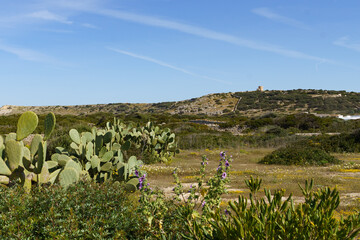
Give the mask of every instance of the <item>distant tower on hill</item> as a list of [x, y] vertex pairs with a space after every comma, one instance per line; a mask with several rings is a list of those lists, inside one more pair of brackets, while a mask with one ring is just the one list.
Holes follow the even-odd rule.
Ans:
[[263, 86], [258, 86], [257, 91], [263, 92], [264, 91]]

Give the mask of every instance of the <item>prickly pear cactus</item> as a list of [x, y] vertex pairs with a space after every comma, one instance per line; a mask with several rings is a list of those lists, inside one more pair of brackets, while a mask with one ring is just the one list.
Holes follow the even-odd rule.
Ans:
[[[168, 161], [172, 154], [177, 153], [175, 138], [175, 134], [171, 133], [170, 129], [162, 129], [149, 121], [145, 127], [126, 125], [119, 120], [115, 118], [113, 123], [108, 122], [105, 129], [92, 128], [91, 132], [85, 132], [79, 133], [76, 129], [72, 129], [68, 132], [72, 141], [68, 150], [58, 148], [56, 153], [52, 156], [48, 164], [50, 172], [50, 182], [57, 182], [66, 187], [80, 179], [83, 173], [95, 181], [102, 182], [110, 180], [118, 182], [121, 181], [129, 182], [128, 188], [134, 189], [137, 184], [132, 184], [138, 180], [134, 170], [144, 164], [134, 156], [128, 156], [128, 151], [132, 149], [141, 149], [142, 155], [146, 152], [151, 154], [159, 160], [164, 162]], [[77, 167], [68, 167], [75, 162]], [[65, 170], [71, 168], [71, 170]]]
[[[23, 187], [28, 191], [31, 189], [32, 183], [42, 184], [50, 182], [50, 174], [48, 166], [46, 162], [46, 142], [41, 135], [35, 135], [29, 147], [24, 146], [23, 139], [31, 134], [36, 128], [38, 124], [38, 118], [36, 114], [30, 111], [29, 111], [22, 114], [18, 120], [16, 133], [10, 133], [6, 135], [5, 139], [0, 135], [0, 184], [5, 186], [10, 185], [19, 180]], [[46, 117], [45, 124], [45, 129], [46, 133], [45, 136], [49, 137], [54, 128], [55, 122], [55, 117], [52, 113]]]

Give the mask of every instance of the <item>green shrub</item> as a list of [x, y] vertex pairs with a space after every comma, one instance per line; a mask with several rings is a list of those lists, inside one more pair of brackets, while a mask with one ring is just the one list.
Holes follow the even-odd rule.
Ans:
[[329, 152], [336, 152], [340, 153], [347, 152], [360, 152], [360, 131], [359, 129], [350, 134], [344, 133], [339, 135], [331, 136], [319, 136], [314, 138], [313, 141], [319, 143], [321, 148]]
[[108, 184], [99, 185], [86, 182], [71, 186], [66, 190], [53, 186], [50, 188], [37, 188], [32, 190], [30, 194], [25, 194], [21, 188], [10, 189], [0, 188], [0, 235], [2, 239], [144, 239], [146, 234], [142, 226], [143, 222], [140, 214], [135, 214], [138, 206], [137, 195], [127, 195], [122, 187], [118, 187]]
[[324, 188], [312, 192], [313, 181], [306, 182], [304, 188], [301, 188], [306, 201], [295, 206], [291, 194], [284, 202], [284, 190], [277, 190], [273, 194], [268, 190], [264, 189], [265, 197], [261, 198], [256, 198], [256, 193], [260, 188], [261, 180], [251, 178], [245, 182], [251, 191], [249, 199], [239, 196], [238, 201], [230, 202], [228, 208], [224, 212], [218, 209], [211, 214], [212, 220], [209, 226], [195, 222], [188, 226], [190, 239], [280, 239], [357, 239], [360, 229], [360, 216], [359, 212], [351, 215], [345, 218], [336, 219], [334, 215], [336, 210], [340, 203], [339, 193], [336, 189]]
[[283, 147], [265, 156], [259, 163], [266, 164], [294, 165], [318, 165], [337, 164], [342, 162], [325, 151], [318, 147], [312, 146], [303, 146], [294, 144], [289, 146]]

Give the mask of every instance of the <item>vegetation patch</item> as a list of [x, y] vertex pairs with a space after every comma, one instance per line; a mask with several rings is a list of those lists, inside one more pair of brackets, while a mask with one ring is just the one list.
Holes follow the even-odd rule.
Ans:
[[317, 147], [313, 146], [297, 146], [293, 145], [291, 146], [283, 147], [265, 156], [259, 163], [266, 164], [294, 165], [319, 165], [338, 164], [342, 162], [325, 151]]

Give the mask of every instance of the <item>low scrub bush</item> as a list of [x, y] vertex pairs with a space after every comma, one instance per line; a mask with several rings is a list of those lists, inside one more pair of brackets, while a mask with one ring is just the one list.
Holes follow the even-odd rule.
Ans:
[[301, 188], [306, 201], [295, 206], [291, 194], [284, 202], [284, 190], [278, 190], [271, 194], [270, 190], [264, 189], [265, 197], [259, 198], [256, 196], [261, 184], [261, 180], [251, 178], [252, 179], [245, 181], [250, 190], [249, 199], [239, 195], [238, 201], [230, 202], [227, 209], [224, 210], [218, 209], [210, 214], [212, 220], [206, 225], [195, 221], [187, 225], [190, 233], [188, 237], [192, 239], [301, 239], [354, 239], [358, 236], [360, 229], [360, 213], [353, 214], [345, 218], [337, 219], [334, 215], [336, 210], [340, 203], [339, 194], [336, 189], [324, 188], [312, 191], [313, 181], [306, 182], [304, 188]]
[[22, 188], [9, 188], [11, 189], [0, 188], [0, 233], [1, 239], [143, 239], [145, 233], [142, 227], [142, 220], [140, 215], [134, 214], [138, 206], [138, 202], [135, 195], [128, 195], [121, 187], [117, 187], [110, 184], [102, 184], [104, 185], [85, 183], [84, 182], [71, 186], [66, 190], [59, 187], [54, 186], [47, 188], [35, 188], [27, 195]]
[[259, 163], [266, 164], [294, 165], [320, 165], [337, 164], [342, 162], [322, 149], [318, 147], [314, 146], [303, 146], [294, 144], [284, 147], [280, 148], [265, 156]]
[[360, 131], [359, 129], [349, 134], [348, 133], [344, 133], [339, 135], [331, 136], [320, 136], [313, 139], [314, 142], [318, 142], [319, 143], [321, 148], [329, 152], [336, 152], [340, 153], [347, 152], [360, 152]]

